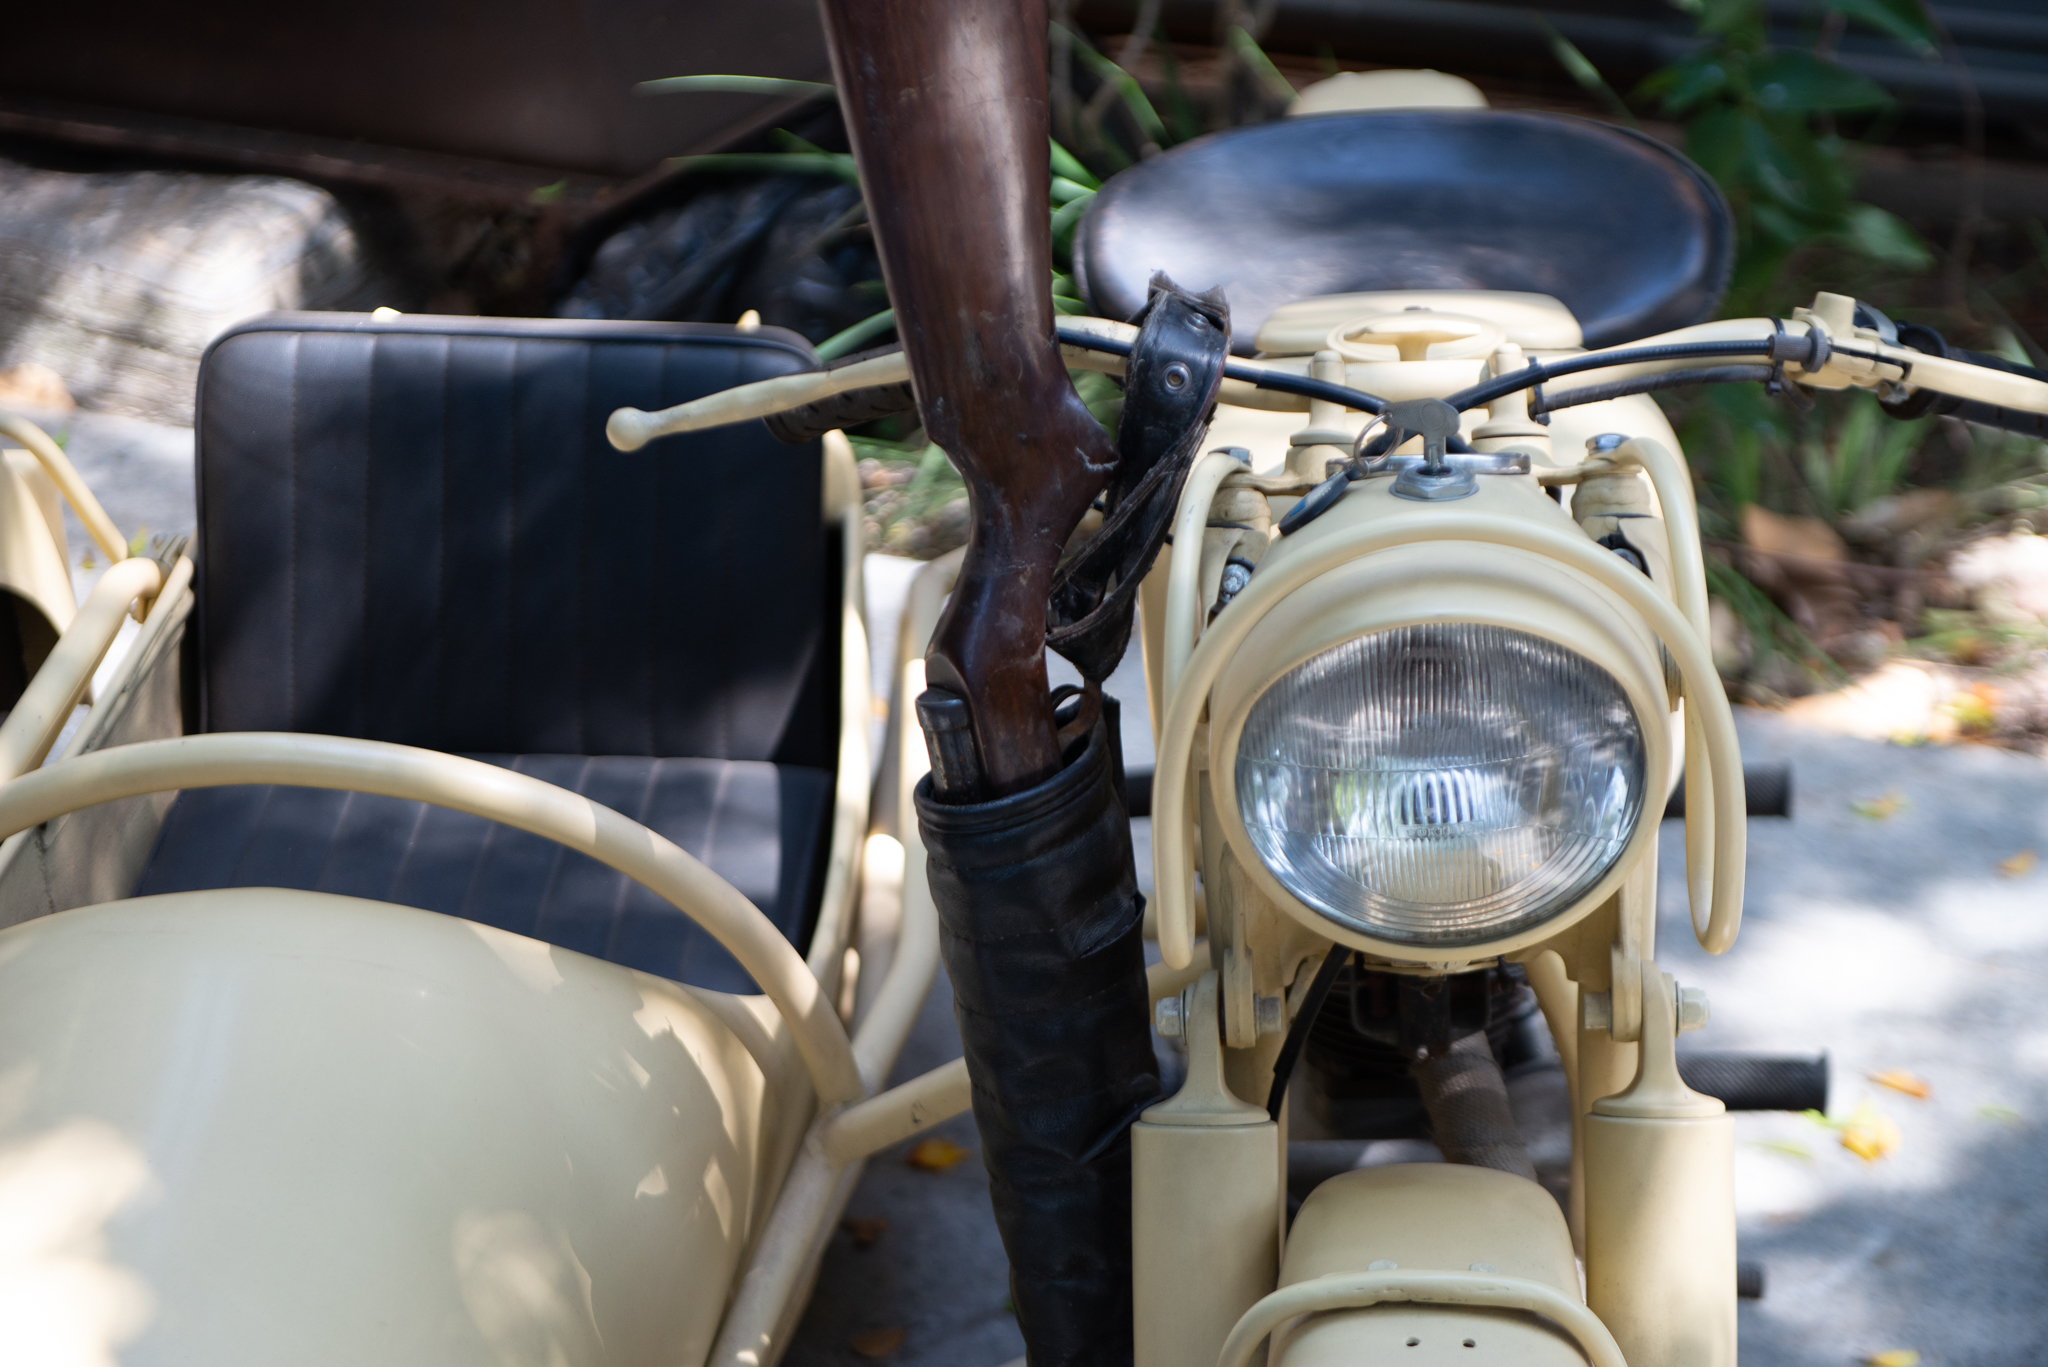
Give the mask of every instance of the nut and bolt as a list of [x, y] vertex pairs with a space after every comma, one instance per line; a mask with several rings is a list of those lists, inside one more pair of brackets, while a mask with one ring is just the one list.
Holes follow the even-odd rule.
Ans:
[[1593, 455], [1603, 455], [1611, 453], [1631, 439], [1625, 434], [1617, 433], [1602, 433], [1589, 438], [1586, 443], [1586, 450]]
[[1160, 998], [1154, 1008], [1154, 1027], [1161, 1036], [1170, 1039], [1180, 1039], [1184, 1033], [1183, 1001], [1179, 993]]
[[1702, 1029], [1710, 1020], [1710, 1006], [1704, 989], [1680, 986], [1677, 992], [1677, 1027], [1680, 1033]]
[[1284, 999], [1280, 997], [1254, 996], [1254, 1021], [1257, 1035], [1262, 1036], [1285, 1033], [1286, 1027]]

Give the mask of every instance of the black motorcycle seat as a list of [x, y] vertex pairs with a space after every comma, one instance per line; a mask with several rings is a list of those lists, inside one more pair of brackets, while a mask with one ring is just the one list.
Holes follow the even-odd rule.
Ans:
[[[602, 428], [615, 406], [658, 408], [817, 365], [794, 334], [684, 324], [286, 313], [245, 322], [215, 342], [202, 362], [198, 394], [196, 606], [186, 648], [198, 689], [187, 698], [189, 730], [315, 732], [481, 755], [572, 787], [651, 825], [736, 883], [802, 948], [815, 917], [830, 830], [839, 733], [839, 550], [823, 515], [820, 445], [783, 446], [758, 422], [656, 441], [634, 454], [611, 449]], [[535, 837], [393, 799], [261, 788], [186, 792], [176, 802], [141, 882], [143, 892], [258, 885], [350, 892], [461, 915], [702, 986], [746, 990], [739, 967], [679, 912], [579, 855], [540, 853]]]
[[1076, 233], [1074, 255], [1083, 295], [1101, 317], [1129, 318], [1144, 304], [1152, 272], [1164, 271], [1186, 290], [1223, 287], [1231, 308], [1233, 348], [1243, 354], [1275, 307], [1315, 296], [1382, 290], [1446, 289], [1536, 292], [1557, 297], [1579, 318], [1587, 347], [1611, 345], [1703, 321], [1712, 316], [1733, 266], [1733, 224], [1725, 202], [1711, 179], [1680, 154], [1633, 131], [1568, 116], [1478, 109], [1410, 109], [1302, 117], [1209, 135], [1147, 160], [1113, 177], [1098, 193]]
[[[647, 889], [588, 857], [543, 838], [458, 812], [388, 797], [301, 788], [239, 786], [185, 791], [175, 801], [135, 895], [236, 887], [281, 887], [367, 898], [453, 915], [696, 986], [735, 993], [753, 992], [750, 978], [720, 945]], [[697, 758], [473, 755], [574, 791], [647, 825], [699, 858], [757, 905], [792, 941], [801, 942], [819, 894], [825, 860], [819, 834], [829, 828], [833, 782], [828, 772], [799, 766]]]

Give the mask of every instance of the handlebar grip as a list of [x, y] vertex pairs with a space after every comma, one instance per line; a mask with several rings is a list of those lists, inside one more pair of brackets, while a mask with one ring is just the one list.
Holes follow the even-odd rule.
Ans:
[[1732, 1111], [1825, 1111], [1828, 1103], [1830, 1063], [1825, 1053], [1813, 1058], [1756, 1056], [1739, 1054], [1682, 1051], [1676, 1056], [1680, 1076], [1689, 1088], [1721, 1100]]
[[767, 416], [763, 420], [768, 429], [778, 440], [791, 445], [808, 443], [833, 430], [852, 427], [912, 410], [917, 406], [913, 389], [909, 381], [850, 390], [815, 402]]
[[[1743, 765], [1746, 816], [1789, 818], [1792, 813], [1793, 778], [1791, 765], [1783, 763]], [[1683, 774], [1668, 800], [1662, 819], [1669, 820], [1683, 819], [1685, 811]]]
[[[1882, 404], [1888, 414], [1896, 418], [1910, 419], [1928, 415], [1954, 416], [1968, 422], [1992, 427], [2039, 439], [2048, 439], [2048, 414], [2019, 410], [1922, 389], [1902, 400]], [[2048, 383], [2048, 372], [1995, 355], [1954, 347], [1934, 329], [1918, 324], [1903, 324], [1897, 329], [1900, 343], [1925, 353]]]

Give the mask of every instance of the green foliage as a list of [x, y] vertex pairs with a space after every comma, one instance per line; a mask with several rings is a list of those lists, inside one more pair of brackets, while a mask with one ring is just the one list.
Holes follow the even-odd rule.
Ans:
[[[1703, 43], [1693, 54], [1653, 75], [1635, 92], [1684, 125], [1687, 152], [1723, 189], [1737, 218], [1738, 258], [1729, 307], [1733, 314], [1755, 313], [1792, 252], [1811, 243], [1832, 241], [1873, 260], [1911, 270], [1926, 270], [1932, 256], [1909, 227], [1885, 210], [1854, 200], [1855, 145], [1836, 129], [1836, 116], [1883, 111], [1893, 102], [1875, 82], [1812, 51], [1775, 49], [1769, 45], [1766, 0], [1677, 0], [1697, 19]], [[1933, 33], [1917, 0], [1825, 0], [1825, 7], [1924, 53], [1933, 52]]]

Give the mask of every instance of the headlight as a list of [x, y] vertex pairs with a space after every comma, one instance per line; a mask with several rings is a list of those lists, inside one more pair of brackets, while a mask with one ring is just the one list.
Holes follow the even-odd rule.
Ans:
[[1235, 796], [1244, 828], [1270, 871], [1295, 897], [1341, 924], [1384, 941], [1417, 946], [1463, 946], [1513, 935], [1561, 911], [1588, 893], [1621, 856], [1642, 817], [1648, 776], [1642, 727], [1619, 681], [1591, 660], [1542, 638], [1503, 627], [1459, 624], [1410, 626], [1361, 637], [1317, 654], [1273, 682], [1253, 704], [1241, 734], [1235, 764]]

